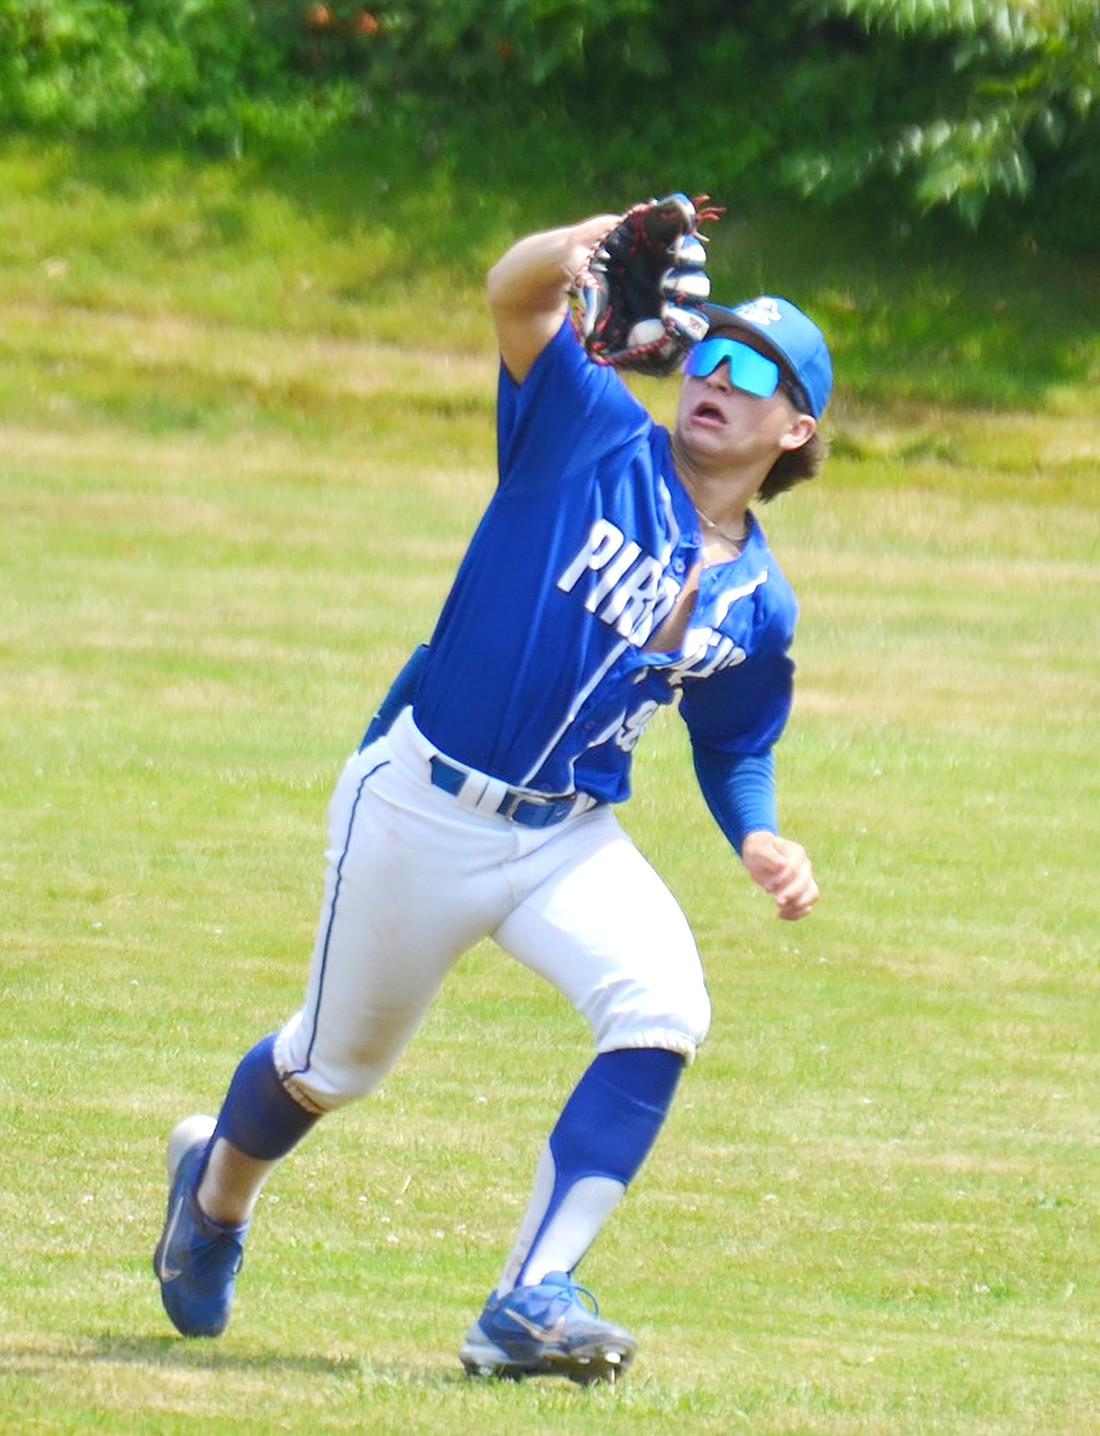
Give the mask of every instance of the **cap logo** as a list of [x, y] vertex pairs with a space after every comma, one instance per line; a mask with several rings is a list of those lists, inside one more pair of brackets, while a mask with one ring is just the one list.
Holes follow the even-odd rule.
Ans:
[[762, 327], [766, 327], [774, 323], [782, 323], [782, 315], [775, 300], [768, 297], [762, 297], [740, 305], [735, 308], [734, 313], [743, 318], [751, 324]]

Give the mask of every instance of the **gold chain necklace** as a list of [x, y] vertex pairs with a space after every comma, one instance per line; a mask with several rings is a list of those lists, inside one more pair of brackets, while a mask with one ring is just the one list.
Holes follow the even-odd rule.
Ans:
[[740, 534], [734, 535], [723, 528], [712, 519], [695, 503], [695, 508], [698, 516], [705, 526], [714, 532], [732, 546], [739, 549], [747, 537], [747, 520], [743, 520]]
[[724, 529], [700, 508], [694, 497], [694, 476], [690, 464], [685, 461], [679, 453], [678, 435], [673, 433], [671, 446], [674, 462], [699, 518], [705, 526], [734, 548], [739, 550], [746, 540], [748, 533], [748, 517], [743, 515], [740, 535], [736, 536]]

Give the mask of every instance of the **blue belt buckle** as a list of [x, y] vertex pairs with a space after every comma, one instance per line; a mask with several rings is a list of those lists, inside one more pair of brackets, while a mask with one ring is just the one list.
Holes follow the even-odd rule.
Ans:
[[504, 813], [511, 821], [530, 828], [540, 829], [564, 820], [572, 810], [575, 800], [571, 797], [560, 797], [541, 802], [514, 792], [509, 795], [501, 809], [508, 808]]

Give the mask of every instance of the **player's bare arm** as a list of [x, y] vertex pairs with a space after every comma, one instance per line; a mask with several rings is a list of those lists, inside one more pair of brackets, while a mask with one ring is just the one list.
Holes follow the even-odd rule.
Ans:
[[530, 235], [513, 245], [489, 271], [487, 290], [503, 362], [517, 383], [521, 383], [543, 349], [555, 335], [567, 311], [571, 289], [593, 245], [620, 219], [617, 215], [607, 214], [592, 217], [573, 225]]
[[741, 849], [741, 858], [749, 874], [757, 884], [771, 895], [776, 905], [777, 915], [783, 920], [798, 920], [809, 914], [820, 895], [807, 852], [800, 844], [768, 831], [756, 831], [746, 834]]

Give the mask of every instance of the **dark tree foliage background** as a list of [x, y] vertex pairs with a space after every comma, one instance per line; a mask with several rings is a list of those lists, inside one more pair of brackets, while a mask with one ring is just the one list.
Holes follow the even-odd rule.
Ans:
[[614, 175], [624, 191], [653, 184], [654, 168], [691, 165], [724, 192], [813, 195], [823, 203], [889, 207], [890, 213], [944, 211], [972, 228], [1011, 224], [1067, 251], [1100, 247], [1100, 7], [1095, 0], [732, 0], [412, 0], [131, 0], [0, 0], [0, 124], [11, 130], [188, 145], [227, 154], [285, 152], [358, 136], [368, 153], [372, 136], [399, 130], [429, 158], [453, 148], [532, 175], [574, 175], [587, 182]]

